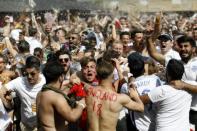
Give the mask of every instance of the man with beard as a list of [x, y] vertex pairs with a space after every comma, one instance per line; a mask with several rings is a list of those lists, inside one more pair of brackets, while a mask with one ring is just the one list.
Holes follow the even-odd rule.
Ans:
[[196, 43], [194, 39], [192, 37], [184, 36], [186, 35], [182, 36], [177, 39], [177, 43], [179, 47], [179, 53], [182, 61], [183, 61], [185, 69], [185, 72], [183, 76], [183, 80], [188, 80], [197, 81], [197, 57], [193, 54], [195, 54], [196, 47]]
[[[193, 81], [197, 81], [197, 57], [195, 57], [194, 52], [195, 54], [196, 45], [195, 40], [192, 38], [185, 35], [183, 35], [177, 39], [177, 43], [179, 48], [179, 54], [183, 63], [184, 63], [185, 72], [184, 73], [182, 79], [185, 80]], [[193, 124], [195, 124], [197, 130], [197, 99], [196, 95], [193, 95], [192, 99], [192, 103], [190, 113], [190, 122]], [[197, 88], [196, 86], [192, 86], [186, 85], [182, 82], [179, 81], [179, 85], [175, 87], [178, 88], [184, 88], [182, 89], [187, 90], [194, 93], [197, 93]]]
[[[193, 54], [195, 54], [196, 44], [195, 40], [191, 37], [186, 36], [182, 36], [177, 39], [177, 43], [179, 47], [179, 53], [182, 60], [184, 64], [185, 72], [183, 75], [182, 79], [184, 80], [197, 81], [197, 57]], [[190, 122], [195, 125], [196, 131], [197, 129], [197, 96], [195, 93], [193, 96], [192, 103], [190, 111]], [[187, 86], [183, 87], [187, 90], [191, 91], [189, 92], [197, 93], [197, 88], [195, 85], [194, 89], [192, 88], [188, 88]]]
[[64, 69], [64, 80], [69, 80], [71, 75], [71, 67], [70, 69], [71, 61], [71, 56], [70, 54], [67, 50], [63, 49], [62, 49], [58, 51], [57, 50], [56, 55], [57, 57], [59, 62], [63, 65]]
[[20, 109], [21, 117], [21, 121], [20, 126], [22, 131], [33, 131], [37, 130], [36, 127], [37, 126], [36, 119], [36, 100], [37, 94], [41, 89], [44, 84], [45, 84], [45, 80], [44, 76], [40, 73], [40, 62], [38, 58], [34, 56], [29, 56], [26, 60], [25, 71], [25, 75], [24, 77], [22, 76], [15, 79], [7, 83], [2, 89], [3, 95], [4, 93], [5, 100], [2, 101], [5, 102], [3, 101], [10, 102], [12, 101], [8, 100], [6, 101], [9, 95], [11, 98], [11, 92], [14, 91], [19, 98], [21, 103], [21, 111]]
[[69, 104], [68, 100], [68, 96], [62, 92], [61, 87], [62, 83], [64, 79], [62, 74], [64, 73], [64, 69], [62, 65], [59, 63], [55, 61], [55, 62], [48, 62], [43, 70], [43, 73], [46, 79], [46, 85], [44, 85], [40, 93], [38, 94], [36, 103], [38, 108], [37, 112], [38, 124], [38, 130], [41, 131], [50, 131], [54, 130], [61, 131], [67, 131], [69, 126], [65, 124], [65, 121], [72, 122], [76, 121], [80, 116], [82, 112], [86, 105], [85, 104], [84, 98], [76, 103], [76, 108], [72, 108]]

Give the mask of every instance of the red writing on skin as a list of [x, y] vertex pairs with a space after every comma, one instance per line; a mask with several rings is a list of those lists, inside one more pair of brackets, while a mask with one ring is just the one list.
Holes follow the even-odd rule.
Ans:
[[115, 102], [117, 99], [117, 95], [114, 93], [106, 92], [99, 89], [89, 88], [87, 94], [88, 96], [92, 96], [97, 98], [98, 99], [108, 101], [106, 100], [113, 101]]
[[99, 116], [101, 113], [102, 104], [100, 103], [97, 104], [96, 101], [94, 101], [93, 106], [93, 111], [96, 112], [97, 115]]

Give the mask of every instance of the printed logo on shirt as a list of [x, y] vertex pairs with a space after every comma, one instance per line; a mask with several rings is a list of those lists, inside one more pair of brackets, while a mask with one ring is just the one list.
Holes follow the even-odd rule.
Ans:
[[191, 69], [193, 72], [197, 72], [197, 66], [195, 65], [193, 65]]
[[144, 95], [148, 93], [149, 91], [150, 93], [150, 89], [145, 89], [142, 91], [142, 95]]

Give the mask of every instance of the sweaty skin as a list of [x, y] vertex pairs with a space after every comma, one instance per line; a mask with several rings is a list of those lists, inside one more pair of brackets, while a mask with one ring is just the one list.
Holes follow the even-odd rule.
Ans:
[[[134, 101], [128, 96], [124, 94], [118, 94], [114, 91], [113, 87], [109, 88], [98, 87], [94, 88], [90, 87], [89, 89], [88, 87], [86, 101], [88, 116], [88, 131], [116, 131], [116, 127], [119, 115], [119, 112], [122, 110], [123, 106], [133, 110], [139, 111], [143, 111], [143, 105], [139, 99], [138, 98]], [[132, 95], [134, 93], [133, 91]]]
[[37, 106], [38, 130], [41, 131], [68, 131], [68, 127], [67, 126], [66, 121], [73, 122], [77, 120], [80, 116], [84, 108], [79, 105], [77, 105], [77, 107], [73, 109], [72, 110], [63, 96], [63, 95], [60, 94], [50, 90], [47, 91], [41, 92], [40, 92], [37, 97]]

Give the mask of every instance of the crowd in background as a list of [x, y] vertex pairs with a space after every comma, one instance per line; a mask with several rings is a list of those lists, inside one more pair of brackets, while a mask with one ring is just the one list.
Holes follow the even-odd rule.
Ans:
[[[160, 121], [155, 110], [160, 110], [154, 105], [159, 105], [164, 98], [157, 98], [153, 96], [158, 92], [151, 92], [155, 87], [171, 83], [166, 76], [166, 69], [168, 66], [168, 62], [172, 64], [171, 58], [181, 61], [184, 66], [183, 80], [196, 85], [197, 77], [197, 61], [196, 57], [197, 53], [196, 45], [197, 39], [197, 14], [185, 15], [188, 13], [166, 13], [160, 12], [153, 14], [144, 13], [137, 17], [126, 15], [121, 15], [117, 13], [105, 14], [96, 13], [88, 16], [81, 15], [79, 11], [61, 11], [55, 10], [40, 13], [34, 12], [29, 12], [2, 14], [0, 21], [0, 105], [0, 131], [9, 130], [35, 130], [39, 129], [39, 125], [37, 121], [39, 113], [36, 100], [38, 94], [43, 88], [46, 83], [50, 83], [50, 76], [56, 76], [57, 74], [49, 71], [57, 67], [52, 68], [51, 62], [59, 62], [63, 67], [63, 80], [61, 84], [60, 90], [71, 98], [74, 97], [75, 101], [79, 101], [78, 97], [82, 98], [87, 95], [82, 91], [85, 83], [96, 88], [102, 81], [105, 77], [100, 75], [97, 71], [97, 66], [99, 61], [106, 60], [114, 65], [112, 84], [115, 92], [119, 94], [123, 93], [128, 95], [130, 82], [135, 83], [138, 92], [140, 96], [144, 95], [150, 92], [149, 97], [151, 102], [144, 107], [144, 113], [134, 112], [125, 108], [121, 109], [117, 123], [116, 130], [129, 130], [150, 131], [156, 130], [169, 131], [169, 129], [187, 129], [187, 125], [181, 125], [184, 127], [178, 128], [181, 124], [170, 126], [175, 121], [169, 121], [165, 118]], [[188, 108], [183, 109], [188, 115], [182, 122], [189, 123], [189, 113], [196, 118], [190, 118], [190, 124], [197, 127], [197, 109], [195, 89], [190, 90], [190, 86], [184, 83], [188, 88], [183, 87], [185, 91], [192, 92], [193, 97], [185, 96], [188, 99], [183, 102], [189, 103]], [[70, 130], [88, 130], [86, 116], [89, 112], [81, 111], [82, 116], [66, 120]], [[176, 67], [171, 69], [169, 64], [169, 70], [175, 74], [179, 74], [179, 64], [172, 65]], [[171, 102], [177, 103], [181, 97], [176, 99]], [[87, 105], [84, 101], [80, 101], [82, 106]], [[174, 112], [180, 112], [176, 106], [175, 110]], [[180, 79], [171, 79], [175, 81]], [[72, 106], [72, 103], [67, 102]]]

